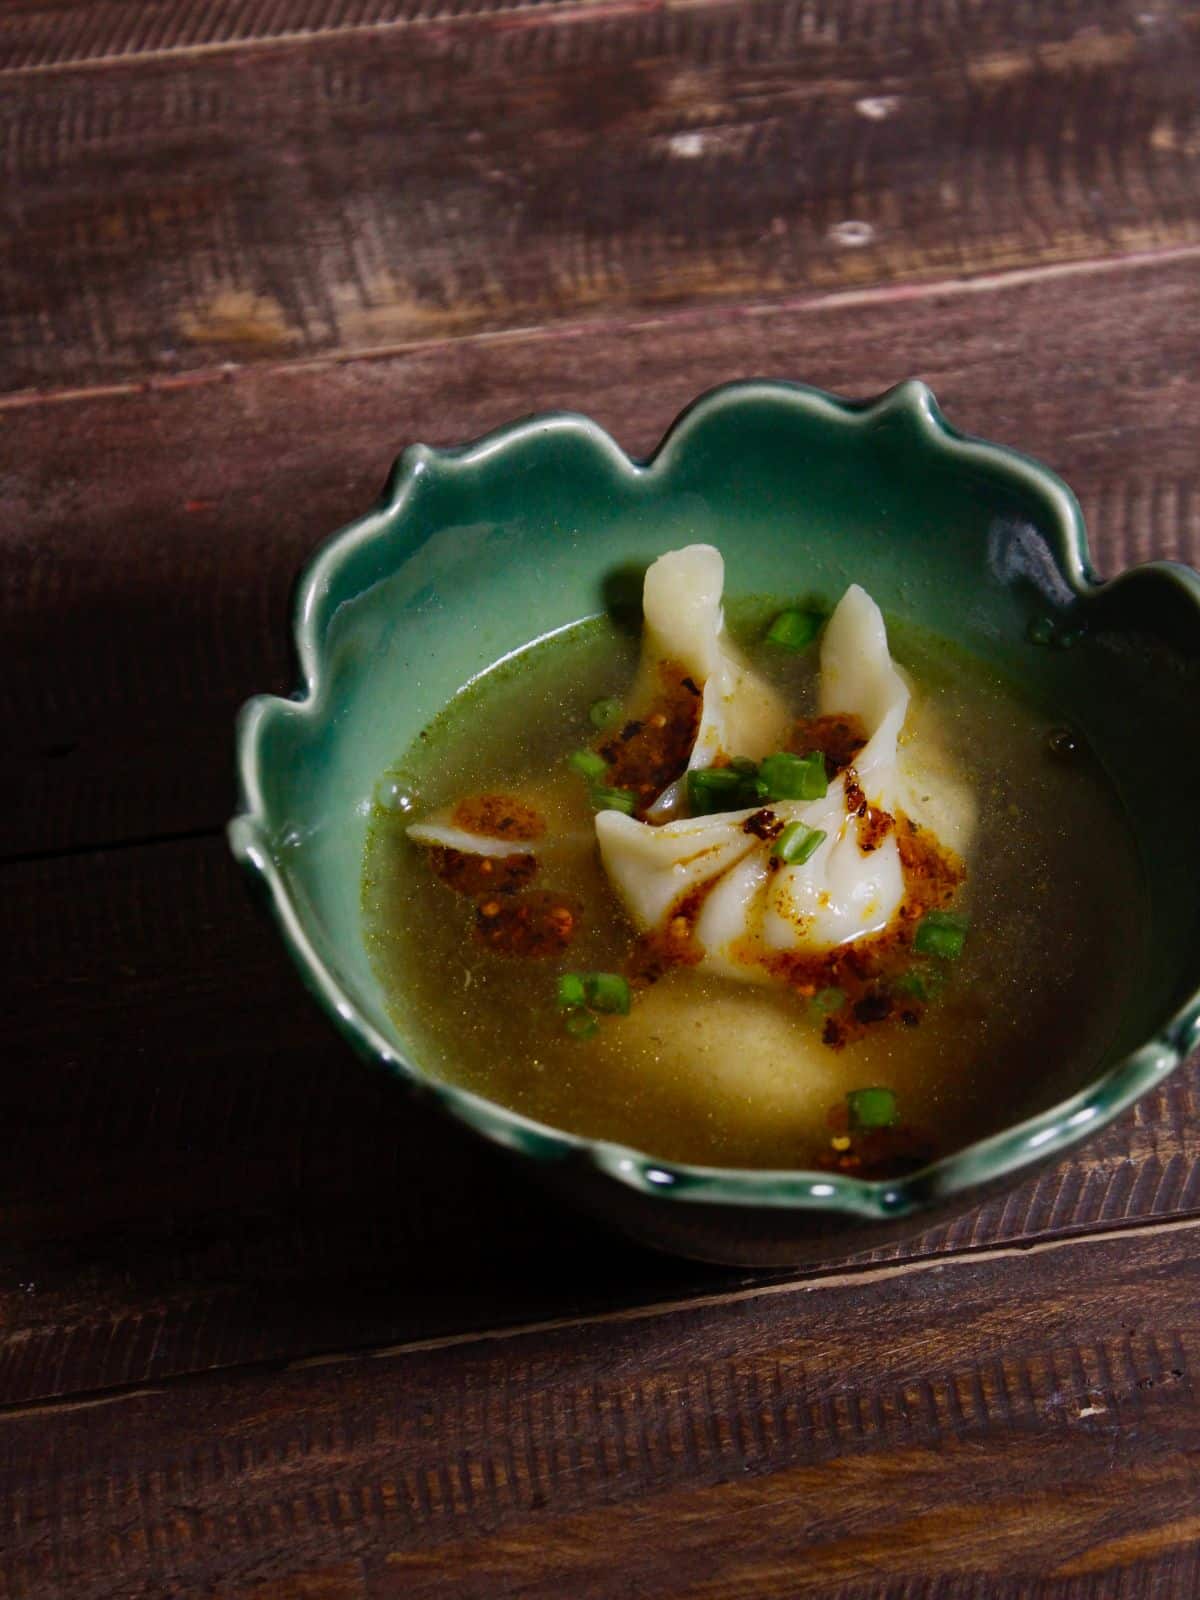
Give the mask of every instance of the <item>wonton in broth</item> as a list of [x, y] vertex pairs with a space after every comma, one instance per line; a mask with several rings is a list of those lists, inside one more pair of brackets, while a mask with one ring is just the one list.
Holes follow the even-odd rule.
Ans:
[[[426, 1068], [553, 1125], [633, 1145], [664, 1159], [760, 1167], [822, 1166], [874, 1178], [910, 1169], [1066, 1093], [1070, 1066], [1099, 1065], [1131, 973], [1117, 930], [1139, 893], [1132, 849], [1105, 782], [1085, 755], [1065, 762], [1045, 723], [982, 667], [913, 634], [906, 669], [893, 662], [883, 615], [862, 587], [851, 585], [827, 618], [787, 609], [737, 643], [725, 623], [721, 554], [703, 544], [665, 554], [646, 573], [639, 659], [610, 623], [591, 623], [537, 646], [447, 709], [395, 773], [404, 805], [377, 813], [368, 841], [364, 900], [373, 958]], [[1097, 847], [1106, 851], [1107, 877], [1088, 870]]]

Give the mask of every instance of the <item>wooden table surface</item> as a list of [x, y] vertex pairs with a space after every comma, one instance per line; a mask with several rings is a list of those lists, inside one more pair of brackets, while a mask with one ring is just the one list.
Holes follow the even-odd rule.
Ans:
[[0, 899], [6, 936], [0, 1103], [0, 1595], [291, 1600], [837, 1596], [839, 1600], [1104, 1600], [1200, 1594], [1200, 1080], [1195, 1063], [1064, 1163], [905, 1247], [768, 1278], [654, 1257], [543, 1201], [488, 1153], [361, 1068], [317, 1015], [227, 857], [232, 715], [248, 693], [290, 688], [286, 601], [294, 570], [319, 538], [369, 504], [401, 446], [456, 441], [536, 407], [584, 408], [641, 453], [694, 393], [729, 377], [776, 374], [863, 396], [916, 373], [931, 382], [953, 423], [1042, 456], [1078, 489], [1103, 571], [1154, 555], [1200, 558], [1200, 7], [1169, 0], [858, 0], [8, 0], [0, 14], [0, 687]]

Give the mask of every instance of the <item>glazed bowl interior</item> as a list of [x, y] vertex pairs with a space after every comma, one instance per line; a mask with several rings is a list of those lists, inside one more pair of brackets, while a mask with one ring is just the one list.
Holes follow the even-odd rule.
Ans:
[[[401, 1017], [389, 1013], [364, 945], [360, 883], [366, 831], [380, 778], [462, 685], [508, 654], [603, 609], [624, 580], [670, 548], [705, 540], [724, 552], [728, 594], [838, 597], [849, 582], [860, 581], [884, 609], [949, 639], [999, 668], [1027, 695], [1082, 733], [1111, 777], [1138, 841], [1147, 888], [1148, 925], [1130, 929], [1129, 951], [1140, 979], [1104, 1062], [1046, 1063], [1040, 1119], [944, 1160], [921, 1190], [890, 1187], [887, 1204], [901, 1210], [1062, 1147], [1112, 1115], [1179, 1061], [1195, 1038], [1200, 967], [1200, 841], [1184, 802], [1199, 786], [1200, 582], [1187, 570], [1160, 563], [1101, 586], [1091, 574], [1078, 506], [1059, 479], [1022, 456], [954, 434], [922, 384], [908, 383], [871, 404], [851, 405], [793, 385], [732, 385], [700, 400], [675, 426], [651, 463], [635, 464], [595, 425], [577, 416], [538, 417], [456, 451], [410, 450], [399, 462], [379, 507], [337, 536], [315, 557], [298, 590], [296, 633], [303, 684], [296, 700], [257, 699], [245, 710], [240, 744], [245, 813], [232, 824], [234, 848], [262, 875], [302, 973], [359, 1049], [422, 1082], [420, 1054]], [[458, 1092], [436, 1091], [458, 1115], [517, 1148], [579, 1145]], [[864, 1210], [870, 1185], [848, 1179], [822, 1184], [822, 1204]], [[608, 1149], [599, 1158], [618, 1177], [624, 1155]]]

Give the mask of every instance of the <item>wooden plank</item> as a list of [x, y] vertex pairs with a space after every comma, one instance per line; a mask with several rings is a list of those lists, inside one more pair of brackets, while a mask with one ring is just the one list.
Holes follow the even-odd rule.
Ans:
[[0, 101], [0, 156], [12, 222], [0, 238], [0, 388], [61, 386], [333, 351], [345, 352], [577, 314], [957, 275], [1196, 241], [1200, 168], [1200, 6], [1131, 17], [1111, 0], [1040, 5], [862, 0], [838, 9], [809, 0], [709, 0], [682, 8], [622, 4], [487, 15], [453, 24], [316, 36], [7, 77]]
[[[11, 867], [2, 891], [12, 951], [0, 1089], [0, 1123], [9, 1130], [0, 1199], [0, 1400], [101, 1387], [214, 1364], [277, 1360], [318, 1350], [660, 1295], [715, 1276], [627, 1246], [579, 1219], [561, 1216], [482, 1144], [412, 1103], [389, 1079], [357, 1062], [311, 1005], [218, 838]], [[551, 1254], [563, 1264], [548, 1280], [543, 1267]]]
[[1200, 252], [1176, 258], [1007, 276], [991, 283], [785, 302], [591, 322], [510, 337], [465, 339], [375, 360], [242, 370], [223, 379], [0, 410], [6, 513], [0, 529], [0, 778], [10, 801], [0, 814], [0, 856], [95, 845], [214, 827], [232, 809], [231, 730], [236, 705], [253, 691], [289, 689], [287, 596], [293, 574], [318, 539], [371, 502], [392, 455], [412, 439], [453, 443], [535, 408], [588, 409], [632, 452], [648, 452], [675, 412], [703, 388], [732, 377], [775, 373], [862, 395], [916, 373], [930, 380], [957, 426], [1027, 448], [1062, 471], [1080, 492], [1104, 570], [1155, 555], [1200, 561], [1200, 490], [1194, 446], [1200, 415], [1194, 329], [1200, 319]]
[[321, 35], [373, 35], [385, 29], [446, 25], [480, 16], [580, 8], [607, 0], [414, 0], [260, 0], [212, 0], [184, 6], [170, 0], [8, 0], [0, 17], [0, 74], [46, 73], [70, 65], [106, 66], [119, 59], [219, 51], [246, 44], [265, 44]]
[[[219, 840], [208, 839], [8, 866], [0, 875], [11, 949], [4, 1057], [0, 1070], [0, 1125], [20, 1133], [7, 1143], [0, 1201], [0, 1404], [150, 1382], [219, 1365], [276, 1362], [310, 1354], [708, 1292], [746, 1277], [652, 1257], [551, 1204], [480, 1145], [410, 1103], [393, 1083], [357, 1062], [302, 996], [273, 932], [256, 914]], [[875, 1262], [952, 1255], [1074, 1231], [1186, 1216], [1200, 1210], [1200, 1060], [1063, 1163], [909, 1243], [874, 1252]]]
[[1195, 1390], [1200, 1253], [1193, 1224], [1118, 1239], [1103, 1238], [907, 1271], [848, 1276], [646, 1317], [638, 1316], [239, 1378], [235, 1375], [0, 1417], [0, 1572], [12, 1597], [206, 1593], [256, 1600], [298, 1596], [489, 1600], [499, 1595], [581, 1600], [665, 1591], [684, 1600], [785, 1597], [1098, 1600], [1127, 1595], [1193, 1596], [1199, 1576], [1200, 1415]]

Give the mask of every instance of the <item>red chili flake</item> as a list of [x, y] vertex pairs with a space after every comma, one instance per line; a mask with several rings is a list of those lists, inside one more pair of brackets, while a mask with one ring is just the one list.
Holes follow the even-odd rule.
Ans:
[[694, 696], [686, 691], [680, 667], [666, 663], [660, 665], [657, 692], [645, 717], [627, 722], [622, 729], [599, 746], [598, 752], [609, 766], [607, 781], [613, 787], [631, 790], [638, 798], [637, 815], [685, 771], [697, 732], [698, 710]]
[[867, 806], [867, 798], [859, 784], [857, 775], [852, 767], [846, 769], [844, 776], [844, 798], [847, 814], [861, 816], [865, 813]]
[[858, 753], [867, 742], [866, 728], [860, 718], [839, 714], [798, 719], [794, 727], [789, 746], [794, 753], [805, 754], [819, 750], [824, 756], [830, 778], [850, 765]]
[[654, 983], [673, 967], [698, 964], [704, 954], [693, 938], [694, 925], [711, 885], [706, 885], [694, 891], [678, 903], [662, 927], [640, 936], [635, 943], [626, 966], [626, 974], [632, 983], [642, 986]]
[[435, 845], [430, 850], [431, 865], [438, 878], [456, 892], [473, 897], [487, 893], [504, 894], [512, 893], [532, 880], [538, 869], [536, 858], [530, 854], [523, 853], [494, 858]]
[[451, 819], [454, 825], [468, 832], [491, 838], [519, 841], [536, 840], [545, 834], [545, 822], [537, 811], [522, 800], [503, 794], [481, 794], [463, 799], [456, 804]]
[[849, 1031], [844, 1021], [839, 1016], [830, 1016], [825, 1021], [822, 1031], [822, 1041], [831, 1048], [840, 1050], [848, 1041]]
[[856, 1021], [868, 1025], [885, 1020], [891, 1015], [893, 1008], [893, 998], [885, 991], [872, 987], [853, 1005], [853, 1014]]
[[744, 832], [765, 841], [775, 839], [783, 829], [784, 824], [776, 818], [773, 812], [765, 808], [756, 812], [745, 820], [742, 826]]
[[484, 901], [477, 908], [476, 937], [488, 947], [500, 954], [538, 959], [556, 955], [571, 942], [580, 920], [580, 907], [562, 896], [546, 891], [526, 890], [501, 900], [492, 898]]
[[895, 820], [892, 815], [879, 808], [864, 805], [858, 812], [857, 833], [858, 843], [861, 851], [868, 854], [878, 848], [895, 826]]

